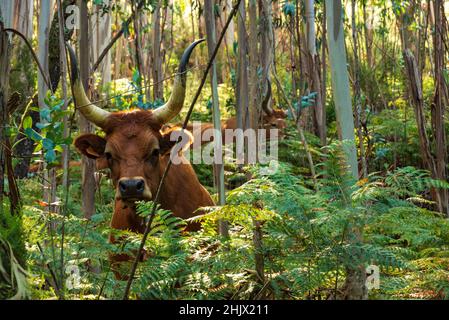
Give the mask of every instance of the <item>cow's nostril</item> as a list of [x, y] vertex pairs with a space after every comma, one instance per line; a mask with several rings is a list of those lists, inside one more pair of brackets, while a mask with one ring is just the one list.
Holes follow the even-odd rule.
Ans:
[[139, 180], [136, 184], [136, 191], [139, 192], [143, 192], [144, 190], [144, 184], [143, 180]]
[[126, 192], [127, 189], [127, 185], [124, 181], [120, 181], [119, 184], [119, 188], [121, 192]]

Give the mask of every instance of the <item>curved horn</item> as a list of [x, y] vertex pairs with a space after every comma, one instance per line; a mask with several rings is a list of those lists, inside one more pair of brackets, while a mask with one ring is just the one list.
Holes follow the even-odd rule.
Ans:
[[194, 42], [185, 50], [183, 54], [179, 65], [178, 72], [175, 78], [173, 90], [169, 99], [167, 103], [154, 110], [153, 114], [157, 121], [161, 124], [166, 123], [175, 117], [181, 110], [183, 106], [185, 97], [186, 85], [186, 68], [191, 54], [193, 50], [197, 45], [206, 39], [201, 39]]
[[271, 90], [272, 92], [271, 83], [270, 81], [267, 77], [267, 91], [262, 102], [262, 109], [268, 116], [272, 116], [274, 112], [273, 113], [273, 109], [270, 107], [269, 103], [271, 96]]
[[104, 125], [108, 116], [110, 115], [110, 112], [104, 110], [91, 103], [86, 94], [83, 86], [81, 83], [76, 55], [72, 47], [68, 44], [66, 44], [69, 53], [71, 66], [71, 83], [76, 107], [84, 116], [87, 120], [102, 128]]

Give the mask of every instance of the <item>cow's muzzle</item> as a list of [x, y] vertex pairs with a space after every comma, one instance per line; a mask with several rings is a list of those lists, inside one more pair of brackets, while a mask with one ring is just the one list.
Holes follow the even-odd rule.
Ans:
[[118, 193], [119, 197], [123, 200], [133, 201], [144, 200], [148, 200], [151, 198], [151, 194], [149, 191], [144, 179], [139, 177], [132, 178], [123, 178], [118, 181]]

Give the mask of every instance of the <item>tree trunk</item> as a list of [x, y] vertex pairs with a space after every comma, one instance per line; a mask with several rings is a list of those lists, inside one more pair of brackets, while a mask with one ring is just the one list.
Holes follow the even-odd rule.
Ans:
[[259, 64], [258, 37], [258, 29], [257, 22], [258, 24], [257, 9], [257, 0], [249, 0], [249, 39], [248, 43], [249, 47], [249, 120], [249, 127], [256, 130], [259, 126], [260, 100], [259, 88], [258, 73]]
[[321, 79], [320, 79], [318, 59], [316, 47], [315, 15], [314, 4], [314, 0], [305, 0], [306, 13], [305, 11], [307, 30], [307, 48], [309, 56], [308, 56], [310, 71], [309, 77], [312, 89], [316, 94], [314, 114], [316, 131], [322, 145], [326, 145], [326, 114], [324, 104], [322, 98]]
[[[39, 61], [45, 74], [38, 73], [38, 95], [39, 109], [41, 110], [46, 108], [44, 100], [49, 90], [53, 91], [53, 86], [49, 88], [45, 79], [49, 79], [49, 60], [50, 24], [53, 14], [54, 0], [50, 1], [41, 1], [40, 5], [39, 24], [38, 50], [39, 48], [38, 57]], [[46, 166], [44, 162], [43, 192], [43, 199], [48, 205], [48, 210], [53, 211], [50, 205], [55, 199], [55, 190], [56, 186], [53, 171], [55, 169], [46, 170]], [[45, 124], [46, 120], [41, 118], [40, 122]], [[50, 83], [51, 85], [51, 78]]]
[[[424, 107], [421, 83], [420, 79], [421, 79], [415, 58], [411, 50], [406, 50], [404, 53], [404, 59], [406, 68], [407, 76], [409, 80], [409, 95], [413, 103], [415, 116], [417, 124], [420, 146], [421, 155], [423, 162], [425, 168], [430, 171], [433, 178], [436, 178], [436, 167], [434, 159], [431, 153], [430, 144], [426, 129], [426, 120], [424, 112]], [[439, 193], [434, 190], [432, 192], [432, 197], [437, 204], [440, 210], [442, 210], [442, 205]]]
[[[351, 98], [349, 87], [349, 79], [345, 46], [343, 23], [343, 10], [341, 1], [326, 0], [326, 10], [328, 29], [328, 38], [333, 96], [336, 109], [337, 122], [340, 139], [348, 142], [343, 146], [353, 179], [358, 179], [357, 155], [356, 153], [354, 133], [354, 124], [352, 111]], [[365, 284], [366, 277], [365, 268], [362, 264], [355, 266], [346, 266], [346, 280], [343, 289], [343, 294], [342, 298], [351, 300], [358, 299], [367, 299], [367, 290]], [[349, 241], [356, 243], [361, 241], [361, 231], [357, 227], [353, 227], [348, 231], [349, 235]]]
[[[235, 40], [234, 38], [235, 36], [235, 32], [234, 21], [232, 20], [229, 25], [226, 35], [226, 42], [228, 47], [231, 48], [232, 48], [233, 45]], [[225, 13], [226, 11], [225, 17], [225, 21], [226, 21], [232, 9], [232, 0], [224, 0], [226, 1], [225, 8]]]
[[144, 61], [142, 55], [142, 50], [140, 34], [140, 25], [139, 21], [140, 13], [136, 12], [137, 8], [136, 9], [137, 5], [134, 0], [131, 4], [132, 13], [134, 18], [133, 20], [135, 37], [135, 61], [137, 69], [139, 73], [138, 93], [138, 94], [143, 95], [143, 89], [146, 85], [145, 82], [144, 65]]
[[367, 10], [367, 2], [369, 1], [362, 1], [363, 17], [364, 23], [365, 43], [366, 55], [367, 63], [369, 68], [373, 68], [374, 64], [373, 54], [372, 49], [374, 37], [373, 30], [373, 15], [369, 15], [369, 13]]
[[368, 175], [367, 165], [365, 155], [364, 140], [362, 128], [361, 123], [362, 112], [361, 99], [360, 76], [360, 69], [358, 49], [358, 40], [356, 22], [356, 0], [351, 0], [352, 16], [352, 28], [353, 50], [353, 58], [354, 62], [353, 66], [354, 76], [354, 86], [353, 86], [355, 110], [355, 119], [359, 144], [360, 161], [362, 169], [362, 177], [366, 178]]
[[[246, 0], [241, 0], [239, 7], [239, 11], [237, 15], [238, 40], [238, 58], [237, 81], [236, 95], [237, 97], [237, 108], [236, 112], [237, 128], [243, 130], [249, 126], [248, 119], [249, 108], [248, 85], [248, 60], [247, 56], [248, 50], [246, 24]], [[236, 149], [236, 157], [241, 164], [244, 162], [244, 149]], [[243, 146], [243, 135], [238, 133], [236, 144], [238, 146]]]
[[[35, 90], [35, 78], [33, 73], [29, 67], [29, 63], [32, 63], [32, 56], [27, 46], [20, 40], [15, 47], [14, 52], [11, 56], [18, 56], [21, 61], [17, 61], [17, 66], [20, 70], [20, 84], [19, 88], [22, 97], [33, 97]], [[18, 178], [23, 178], [27, 177], [32, 153], [34, 149], [34, 141], [29, 138], [23, 133], [18, 133], [14, 142], [14, 154], [20, 157], [17, 162], [14, 168], [14, 175]], [[34, 7], [32, 1], [15, 1], [14, 28], [23, 34], [26, 38], [31, 40], [33, 33], [33, 19]], [[33, 130], [39, 130], [35, 125], [39, 120], [39, 112], [34, 110], [27, 110], [33, 121]], [[19, 107], [23, 111], [30, 100], [24, 99]], [[36, 106], [38, 103], [36, 94], [32, 105]], [[10, 89], [17, 90], [15, 87]]]
[[[79, 0], [80, 12], [80, 37], [79, 41], [80, 61], [80, 77], [83, 85], [88, 95], [90, 91], [89, 84], [89, 76], [90, 72], [89, 63], [89, 43], [88, 24], [89, 24], [87, 3], [83, 0]], [[82, 211], [85, 218], [89, 219], [95, 213], [95, 195], [96, 187], [94, 174], [95, 170], [95, 160], [90, 159], [83, 155], [82, 158], [82, 182], [81, 186], [82, 200]], [[94, 133], [94, 126], [81, 114], [79, 114], [79, 121], [80, 133]]]
[[[432, 113], [432, 125], [434, 130], [436, 150], [435, 151], [436, 157], [435, 161], [436, 167], [436, 178], [440, 180], [446, 181], [447, 177], [446, 170], [447, 159], [446, 146], [446, 137], [444, 121], [446, 88], [443, 72], [446, 65], [444, 60], [445, 54], [445, 50], [443, 45], [444, 41], [443, 37], [444, 35], [443, 24], [442, 1], [440, 0], [433, 1], [435, 20], [435, 30], [433, 34], [433, 41], [435, 73], [435, 87], [436, 87], [433, 105], [431, 109]], [[448, 204], [448, 193], [446, 189], [440, 189], [439, 191], [441, 204], [441, 212], [449, 217]]]
[[[223, 153], [221, 132], [221, 126], [219, 102], [217, 83], [217, 75], [216, 64], [214, 60], [210, 74], [211, 76], [211, 85], [213, 108], [214, 138], [214, 153], [215, 157], [214, 164], [214, 183], [219, 195], [219, 205], [221, 206], [225, 205], [225, 193], [224, 176]], [[204, 11], [209, 58], [210, 60], [216, 45], [215, 21], [214, 12], [214, 0], [205, 0], [204, 5]], [[228, 225], [226, 221], [219, 221], [219, 231], [221, 236], [228, 238], [229, 236]]]
[[153, 24], [152, 22], [153, 30], [153, 35], [152, 56], [153, 86], [153, 96], [154, 100], [158, 99], [163, 100], [163, 86], [162, 79], [163, 75], [162, 70], [161, 47], [161, 29], [160, 22], [161, 2], [158, 0], [155, 8], [153, 14]]
[[[92, 61], [97, 61], [101, 53], [109, 43], [111, 39], [111, 12], [102, 12], [100, 6], [96, 5], [94, 14], [92, 18], [92, 21], [94, 25], [94, 33], [92, 36], [93, 49], [92, 52]], [[111, 50], [109, 50], [105, 57], [102, 61], [97, 70], [100, 72], [101, 78], [101, 84], [104, 85], [111, 81]]]
[[[261, 54], [261, 59], [263, 88], [262, 92], [265, 93], [268, 89], [268, 82], [270, 78], [270, 72], [273, 60], [273, 40], [272, 19], [271, 0], [260, 0], [260, 25], [261, 23], [260, 30]], [[271, 97], [268, 105], [271, 107]]]
[[3, 217], [4, 204], [5, 184], [4, 185], [6, 170], [6, 153], [7, 151], [5, 145], [6, 140], [5, 129], [9, 123], [7, 102], [8, 102], [9, 79], [10, 63], [10, 50], [11, 50], [9, 38], [6, 32], [3, 31], [4, 28], [11, 26], [12, 20], [12, 13], [13, 9], [10, 2], [9, 5], [5, 2], [0, 4], [0, 216]]
[[[65, 22], [64, 13], [64, 9], [65, 7], [62, 0], [58, 0], [58, 7], [59, 39], [60, 61], [60, 65], [62, 88], [62, 97], [64, 101], [63, 110], [67, 110], [68, 103], [67, 74], [67, 62], [65, 41], [64, 32], [64, 26]], [[63, 175], [62, 184], [63, 190], [68, 191], [69, 181], [69, 146], [65, 145], [63, 149], [62, 157], [62, 161]], [[69, 120], [67, 115], [65, 115], [63, 120], [64, 126], [64, 138], [69, 138]]]

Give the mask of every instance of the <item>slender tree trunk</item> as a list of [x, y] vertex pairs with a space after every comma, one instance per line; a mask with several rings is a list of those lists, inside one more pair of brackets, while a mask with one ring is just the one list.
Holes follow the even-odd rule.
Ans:
[[321, 81], [319, 73], [319, 67], [316, 46], [315, 16], [314, 4], [314, 0], [306, 0], [305, 5], [306, 9], [305, 13], [306, 17], [307, 35], [307, 46], [310, 71], [309, 78], [311, 77], [312, 91], [316, 93], [314, 115], [316, 127], [316, 132], [322, 145], [326, 145], [326, 114], [322, 97]]
[[[433, 41], [435, 72], [435, 87], [436, 87], [433, 105], [431, 109], [432, 113], [432, 123], [434, 131], [436, 148], [435, 151], [436, 157], [435, 161], [436, 165], [436, 178], [441, 180], [446, 181], [447, 177], [446, 170], [447, 161], [446, 142], [446, 137], [444, 121], [445, 117], [445, 105], [446, 87], [443, 72], [445, 65], [444, 57], [445, 57], [444, 41], [443, 36], [444, 36], [442, 6], [443, 2], [440, 0], [433, 1], [435, 21]], [[441, 202], [441, 212], [449, 216], [448, 205], [448, 193], [446, 189], [440, 189], [439, 191]]]
[[[232, 20], [229, 25], [226, 35], [226, 39], [227, 45], [231, 49], [233, 45], [235, 40], [235, 32], [234, 21]], [[232, 9], [232, 0], [224, 0], [226, 1], [225, 8], [225, 21], [226, 21]]]
[[[270, 71], [272, 66], [273, 60], [273, 43], [274, 45], [273, 35], [271, 1], [269, 0], [260, 0], [260, 31], [261, 53], [262, 78], [263, 84], [263, 88], [262, 92], [265, 93], [268, 89], [268, 82], [270, 78]], [[268, 105], [271, 107], [271, 97]]]
[[0, 216], [3, 216], [4, 212], [4, 205], [5, 183], [4, 185], [6, 170], [6, 155], [5, 142], [6, 140], [5, 129], [9, 123], [7, 102], [8, 102], [9, 79], [10, 63], [10, 54], [11, 48], [9, 38], [6, 32], [3, 31], [4, 28], [11, 26], [13, 14], [13, 8], [11, 7], [11, 3], [1, 3], [0, 6]]
[[[89, 219], [95, 213], [95, 196], [96, 186], [94, 174], [95, 170], [95, 160], [90, 159], [83, 155], [82, 158], [82, 183], [81, 187], [82, 199], [82, 211], [85, 218]], [[89, 85], [89, 43], [88, 24], [89, 24], [87, 3], [83, 0], [79, 0], [80, 14], [80, 37], [79, 41], [80, 61], [80, 78], [87, 93], [89, 94], [90, 90]], [[81, 114], [79, 114], [79, 125], [81, 133], [90, 133], [94, 132], [94, 126]]]
[[[248, 63], [247, 52], [248, 48], [247, 43], [247, 35], [245, 22], [246, 20], [246, 1], [242, 0], [239, 6], [239, 10], [237, 18], [238, 38], [238, 59], [237, 82], [237, 108], [236, 112], [237, 124], [237, 128], [242, 129], [242, 130], [248, 127], [248, 109], [249, 102], [248, 89]], [[237, 145], [243, 145], [243, 135], [237, 135]], [[243, 150], [237, 150], [237, 159], [244, 159]]]
[[358, 39], [356, 23], [356, 0], [351, 0], [352, 16], [352, 28], [353, 50], [353, 57], [354, 83], [353, 90], [354, 94], [355, 110], [355, 119], [359, 144], [360, 161], [362, 169], [362, 177], [366, 178], [368, 175], [367, 164], [365, 156], [364, 139], [361, 123], [362, 112], [361, 99], [360, 76], [360, 68], [358, 48]]
[[257, 4], [257, 0], [249, 0], [249, 8], [248, 12], [249, 16], [249, 39], [248, 43], [249, 51], [249, 120], [249, 127], [256, 130], [259, 126], [259, 117], [260, 109], [259, 111], [260, 101], [259, 89], [258, 72], [259, 65], [258, 34], [258, 27]]
[[[67, 63], [64, 34], [64, 6], [62, 0], [58, 0], [58, 11], [59, 33], [59, 39], [60, 61], [61, 78], [62, 90], [62, 97], [64, 101], [63, 110], [67, 110], [68, 101], [67, 100], [68, 95], [67, 86]], [[64, 145], [62, 156], [63, 179], [62, 184], [63, 190], [68, 190], [69, 178], [68, 171], [69, 173], [69, 147]], [[68, 116], [64, 116], [63, 123], [64, 121], [64, 138], [68, 138], [69, 134], [69, 122]]]
[[[341, 140], [355, 141], [354, 132], [354, 125], [351, 98], [349, 86], [349, 78], [348, 74], [346, 52], [344, 40], [344, 33], [342, 21], [342, 8], [341, 1], [332, 1], [326, 0], [326, 7], [328, 34], [329, 51], [331, 74], [333, 97], [336, 108], [337, 122], [339, 135]], [[357, 180], [358, 176], [357, 158], [355, 144], [351, 144], [346, 151], [348, 162], [352, 174]]]
[[[117, 44], [115, 52], [114, 63], [114, 80], [120, 79], [121, 75], [121, 70], [122, 58], [123, 54], [122, 53], [125, 46], [125, 42], [124, 37], [119, 37], [121, 38], [117, 40]], [[120, 29], [120, 24], [119, 20], [118, 13], [116, 13], [115, 18], [115, 27], [117, 30]]]
[[[50, 31], [50, 24], [52, 20], [53, 12], [52, 12], [54, 1], [41, 1], [40, 6], [39, 24], [38, 29], [39, 29], [38, 46], [38, 58], [45, 74], [38, 73], [38, 94], [39, 110], [46, 109], [46, 105], [44, 101], [48, 91], [54, 89], [48, 87], [45, 78], [49, 79], [49, 53]], [[56, 187], [53, 173], [54, 169], [47, 170], [44, 164], [43, 187], [43, 199], [49, 206], [47, 207], [50, 212], [53, 208], [49, 205], [54, 201], [54, 191]], [[45, 124], [46, 120], [41, 118], [40, 122]]]
[[[349, 87], [349, 77], [347, 67], [347, 62], [344, 37], [343, 20], [343, 8], [340, 0], [326, 0], [326, 10], [328, 29], [329, 52], [330, 60], [332, 86], [334, 101], [336, 108], [337, 122], [340, 139], [348, 141], [344, 146], [350, 172], [354, 179], [358, 179], [357, 155], [355, 146], [354, 127], [350, 92]], [[352, 300], [357, 299], [367, 299], [367, 290], [365, 284], [366, 279], [365, 266], [362, 264], [354, 266], [346, 266], [346, 278], [343, 290], [343, 294], [342, 298]], [[361, 231], [357, 226], [352, 226], [348, 232], [348, 240], [355, 244], [361, 242]]]
[[[18, 133], [14, 142], [14, 153], [20, 157], [14, 167], [14, 175], [18, 178], [27, 178], [30, 161], [30, 157], [34, 150], [34, 141], [22, 133]], [[26, 38], [31, 40], [33, 36], [33, 19], [34, 7], [32, 1], [15, 1], [14, 28], [23, 34]], [[23, 79], [20, 92], [23, 97], [32, 97], [35, 92], [35, 78], [28, 65], [24, 66], [23, 61], [20, 61], [21, 68], [20, 77]], [[27, 46], [21, 41], [15, 46], [13, 56], [25, 57], [26, 61], [32, 61], [31, 54]], [[34, 110], [28, 110], [28, 114], [33, 118], [33, 129], [40, 130], [34, 125], [39, 122], [39, 112]], [[30, 100], [23, 100], [19, 107], [23, 111]], [[33, 102], [33, 105], [37, 105], [37, 94], [36, 96], [36, 102]]]
[[39, 108], [41, 109], [45, 107], [44, 99], [46, 95], [48, 90], [53, 89], [48, 87], [43, 76], [48, 77], [49, 71], [49, 44], [50, 24], [52, 16], [53, 0], [49, 1], [41, 1], [40, 6], [39, 19], [39, 23], [38, 30], [39, 28], [38, 43], [38, 58], [43, 70], [47, 74], [43, 75], [38, 71], [38, 90], [39, 94], [38, 98], [39, 104]]
[[364, 0], [363, 2], [362, 0], [362, 5], [364, 24], [365, 42], [366, 56], [368, 67], [371, 68], [374, 66], [374, 62], [372, 49], [374, 37], [373, 30], [373, 18], [372, 14], [370, 17], [368, 10], [367, 12], [367, 4], [368, 0]]
[[[214, 171], [214, 183], [219, 195], [219, 205], [221, 206], [225, 205], [225, 196], [224, 173], [223, 156], [221, 130], [220, 110], [218, 96], [216, 63], [213, 62], [211, 73], [211, 86], [213, 106], [213, 120], [215, 132], [214, 133], [214, 152], [215, 156]], [[211, 58], [214, 49], [216, 45], [215, 18], [214, 15], [214, 0], [205, 0], [204, 5], [204, 11], [209, 58]], [[226, 221], [219, 221], [219, 231], [221, 236], [228, 238], [229, 236], [228, 225]]]
[[144, 67], [144, 63], [142, 55], [142, 50], [140, 34], [140, 25], [139, 21], [140, 13], [136, 12], [137, 8], [137, 4], [133, 1], [131, 4], [132, 11], [134, 16], [133, 25], [134, 23], [135, 41], [135, 56], [136, 66], [139, 73], [138, 94], [143, 95], [143, 89], [142, 84], [145, 88], [146, 85], [145, 80]]
[[[94, 35], [92, 36], [93, 44], [92, 61], [97, 61], [101, 53], [109, 43], [111, 39], [111, 12], [102, 12], [101, 8], [97, 5], [93, 17], [95, 21]], [[99, 66], [97, 70], [100, 71], [101, 77], [101, 84], [104, 85], [111, 81], [111, 50], [109, 50]]]
[[[430, 171], [433, 178], [436, 178], [436, 167], [434, 159], [431, 153], [430, 144], [426, 129], [426, 120], [424, 112], [424, 105], [422, 92], [421, 79], [415, 57], [410, 49], [404, 52], [404, 59], [406, 68], [407, 76], [409, 80], [409, 96], [413, 103], [415, 116], [417, 124], [422, 160], [425, 168]], [[442, 210], [442, 205], [439, 193], [433, 190], [432, 195], [440, 210]]]
[[163, 100], [163, 83], [161, 83], [163, 75], [162, 70], [161, 47], [161, 28], [160, 23], [161, 1], [158, 0], [155, 8], [153, 14], [153, 34], [152, 57], [153, 85], [153, 98]]
[[326, 5], [323, 0], [323, 7], [322, 30], [322, 34], [321, 57], [321, 85], [322, 93], [323, 115], [323, 121], [325, 128], [325, 135], [327, 135], [326, 112], [326, 101], [327, 93], [326, 89], [327, 81], [327, 62], [326, 58], [327, 40], [326, 9]]

